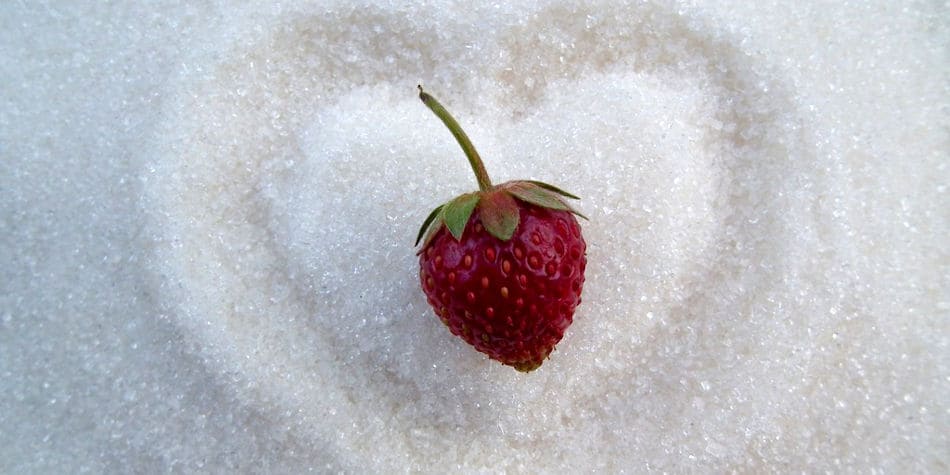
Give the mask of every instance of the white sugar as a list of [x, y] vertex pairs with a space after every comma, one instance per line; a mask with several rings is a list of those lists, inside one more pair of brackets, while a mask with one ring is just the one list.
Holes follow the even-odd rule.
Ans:
[[[514, 472], [939, 472], [947, 466], [950, 389], [948, 339], [947, 171], [946, 14], [940, 7], [881, 1], [858, 4], [732, 2], [669, 3], [547, 2], [517, 6], [430, 2], [424, 7], [396, 4], [356, 6], [342, 2], [216, 9], [170, 2], [105, 9], [79, 3], [54, 9], [19, 3], [0, 10], [0, 93], [0, 189], [4, 193], [0, 321], [0, 472]], [[423, 218], [435, 205], [477, 186], [458, 145], [415, 95], [419, 82], [448, 107], [468, 131], [496, 184], [511, 179], [542, 179], [580, 195], [588, 250], [587, 285], [574, 323], [548, 362], [528, 376], [488, 360], [447, 331], [424, 302], [413, 242]]]

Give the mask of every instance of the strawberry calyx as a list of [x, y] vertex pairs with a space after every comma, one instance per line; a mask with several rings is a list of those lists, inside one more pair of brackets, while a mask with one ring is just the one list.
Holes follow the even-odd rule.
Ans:
[[497, 185], [493, 185], [477, 152], [469, 139], [458, 123], [438, 101], [418, 86], [420, 99], [438, 116], [449, 129], [464, 151], [477, 180], [480, 190], [475, 192], [463, 194], [435, 208], [426, 218], [418, 233], [415, 245], [424, 239], [423, 249], [444, 225], [456, 240], [461, 240], [465, 227], [476, 208], [480, 211], [481, 222], [488, 233], [502, 241], [508, 241], [514, 233], [520, 221], [519, 207], [516, 200], [545, 208], [567, 211], [586, 219], [585, 217], [565, 202], [564, 198], [579, 199], [578, 197], [550, 184], [529, 180], [516, 180]]
[[545, 208], [568, 211], [585, 219], [588, 219], [567, 203], [563, 198], [578, 199], [580, 198], [546, 183], [534, 181], [511, 181], [493, 187], [487, 191], [478, 191], [461, 195], [433, 209], [422, 225], [417, 236], [416, 245], [421, 241], [426, 245], [441, 227], [445, 226], [456, 240], [461, 240], [465, 227], [476, 208], [480, 210], [480, 220], [488, 233], [503, 241], [510, 240], [520, 221], [520, 215], [516, 200]]

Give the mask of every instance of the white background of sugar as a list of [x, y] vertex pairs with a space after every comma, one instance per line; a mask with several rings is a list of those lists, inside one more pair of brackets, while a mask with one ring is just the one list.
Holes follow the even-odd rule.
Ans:
[[[950, 388], [948, 345], [946, 8], [935, 4], [886, 2], [784, 4], [737, 2], [619, 5], [554, 2], [519, 7], [440, 3], [380, 6], [285, 3], [283, 7], [153, 3], [131, 7], [23, 2], [0, 8], [0, 218], [0, 472], [388, 470], [400, 466], [422, 471], [695, 470], [946, 470]], [[475, 185], [452, 138], [413, 95], [418, 81], [443, 100], [467, 128], [496, 182], [517, 178], [544, 179], [581, 195], [590, 257], [583, 303], [564, 341], [540, 370], [526, 376], [491, 362], [448, 334], [427, 308], [418, 286], [411, 239], [430, 207]]]

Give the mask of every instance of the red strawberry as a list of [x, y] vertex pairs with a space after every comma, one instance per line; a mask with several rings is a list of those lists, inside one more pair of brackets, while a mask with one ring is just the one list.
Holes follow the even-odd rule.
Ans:
[[538, 368], [555, 347], [572, 321], [576, 306], [580, 303], [586, 263], [586, 245], [574, 214], [582, 217], [561, 198], [579, 198], [551, 185], [534, 181], [513, 181], [493, 186], [477, 153], [461, 127], [439, 103], [420, 88], [420, 98], [448, 127], [463, 149], [477, 178], [480, 190], [459, 196], [433, 210], [420, 229], [416, 244], [426, 235], [420, 254], [420, 278], [429, 303], [450, 331], [493, 359], [526, 373]]

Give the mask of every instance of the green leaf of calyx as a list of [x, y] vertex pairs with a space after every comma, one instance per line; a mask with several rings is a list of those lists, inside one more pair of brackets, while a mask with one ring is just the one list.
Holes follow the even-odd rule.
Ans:
[[518, 181], [503, 185], [509, 192], [517, 198], [523, 201], [545, 208], [568, 211], [584, 219], [588, 218], [580, 213], [567, 203], [559, 196], [547, 188], [542, 187], [534, 182], [524, 181]]
[[[422, 246], [417, 254], [420, 254], [427, 247], [437, 234], [443, 227], [443, 222], [440, 214], [435, 223], [430, 227], [422, 241], [423, 242]], [[442, 213], [444, 213], [444, 209], [443, 207]]]
[[561, 210], [570, 210], [569, 206], [565, 203], [553, 192], [526, 182], [517, 182], [506, 188], [511, 194], [523, 201], [546, 208]]
[[579, 200], [579, 197], [561, 189], [552, 185], [543, 182], [532, 180], [525, 180], [525, 182], [533, 184], [545, 189], [552, 191], [558, 194], [572, 199]]
[[511, 194], [504, 190], [495, 190], [484, 194], [479, 204], [480, 215], [481, 221], [487, 231], [493, 236], [503, 241], [509, 240], [512, 236], [520, 221], [520, 215], [518, 206]]
[[471, 215], [480, 199], [479, 193], [469, 193], [460, 196], [454, 199], [445, 205], [443, 216], [444, 222], [449, 231], [456, 240], [460, 240]]
[[432, 223], [442, 210], [445, 205], [440, 205], [431, 211], [420, 228], [414, 245], [418, 245], [423, 236]]

